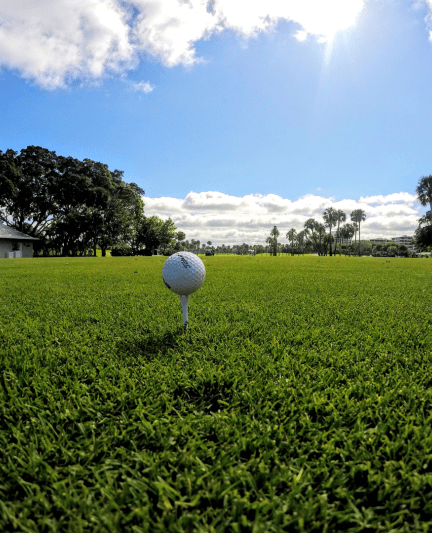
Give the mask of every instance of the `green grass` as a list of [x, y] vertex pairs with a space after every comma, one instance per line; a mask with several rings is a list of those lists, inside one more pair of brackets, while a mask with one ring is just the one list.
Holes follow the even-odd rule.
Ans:
[[190, 298], [189, 330], [183, 335], [180, 300], [164, 287], [160, 274], [165, 257], [113, 258], [65, 258], [0, 260], [0, 366], [0, 531], [39, 532], [289, 532], [432, 531], [432, 260], [325, 257], [214, 257], [203, 258], [208, 273], [203, 287]]

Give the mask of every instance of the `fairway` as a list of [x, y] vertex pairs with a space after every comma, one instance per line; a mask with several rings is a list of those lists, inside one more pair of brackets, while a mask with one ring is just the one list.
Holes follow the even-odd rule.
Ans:
[[180, 299], [165, 287], [161, 275], [165, 257], [0, 259], [0, 353], [1, 377], [0, 530], [34, 532], [150, 532], [228, 532], [232, 533], [372, 531], [421, 532], [432, 530], [432, 259], [420, 259], [295, 256], [201, 256], [206, 268], [206, 281], [189, 301], [189, 330], [183, 334]]

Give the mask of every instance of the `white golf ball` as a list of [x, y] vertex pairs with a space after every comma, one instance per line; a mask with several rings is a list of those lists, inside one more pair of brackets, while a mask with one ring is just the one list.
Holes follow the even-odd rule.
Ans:
[[162, 275], [164, 283], [173, 292], [180, 295], [189, 295], [200, 288], [205, 279], [205, 267], [202, 261], [197, 255], [190, 252], [177, 252], [169, 257], [164, 264], [162, 271]]

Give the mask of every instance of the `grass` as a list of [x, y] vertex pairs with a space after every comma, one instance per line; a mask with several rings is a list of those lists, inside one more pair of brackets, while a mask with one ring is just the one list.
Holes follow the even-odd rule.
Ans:
[[36, 532], [243, 532], [432, 531], [432, 262], [424, 260], [329, 257], [202, 257], [208, 273], [203, 287], [190, 298], [189, 330], [183, 335], [180, 301], [164, 287], [161, 276], [164, 257], [114, 258], [65, 258], [1, 260], [0, 337], [0, 531]]

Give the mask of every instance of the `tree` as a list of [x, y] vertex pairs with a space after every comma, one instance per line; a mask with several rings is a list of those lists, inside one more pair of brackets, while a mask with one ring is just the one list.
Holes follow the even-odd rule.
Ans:
[[324, 245], [325, 227], [322, 223], [317, 223], [316, 226], [316, 231], [318, 235], [319, 238], [318, 255], [324, 255]]
[[134, 183], [129, 184], [122, 182], [123, 172], [118, 170], [110, 171], [106, 165], [86, 159], [80, 161], [71, 157], [57, 156], [55, 152], [36, 146], [29, 146], [18, 153], [11, 150], [0, 152], [0, 218], [8, 225], [40, 239], [43, 248], [54, 247], [66, 255], [71, 251], [81, 250], [87, 246], [100, 246], [104, 255], [107, 246], [130, 237], [137, 222], [142, 216], [143, 203], [141, 197], [145, 192]]
[[[418, 199], [422, 206], [426, 206], [429, 205], [430, 209], [429, 213], [432, 212], [432, 175], [421, 178], [416, 189]], [[415, 238], [418, 245], [422, 247], [426, 246], [424, 243], [428, 242], [430, 233], [432, 230], [428, 229], [428, 225], [432, 224], [432, 219], [430, 219], [426, 216], [419, 219], [419, 226], [415, 233]], [[432, 256], [432, 247], [431, 249], [431, 258]]]
[[297, 235], [297, 240], [302, 253], [303, 255], [304, 253], [304, 249], [305, 239], [307, 235], [307, 231], [305, 230], [301, 230]]
[[360, 231], [361, 227], [361, 222], [365, 220], [366, 216], [364, 211], [360, 209], [359, 209], [352, 211], [350, 216], [352, 221], [353, 221], [358, 224], [359, 238], [359, 244], [358, 253], [359, 257], [361, 255], [360, 248], [360, 241], [361, 235]]
[[317, 231], [318, 223], [315, 219], [311, 218], [304, 223], [304, 227], [305, 229], [308, 233], [308, 235], [310, 235], [313, 246], [315, 252], [318, 253], [318, 248]]
[[270, 241], [269, 241], [272, 248], [273, 255], [276, 256], [277, 256], [277, 237], [278, 237], [280, 233], [276, 226], [274, 226], [270, 233]]
[[266, 242], [269, 246], [266, 247], [266, 252], [268, 251], [270, 255], [272, 254], [273, 246], [273, 238], [269, 236], [269, 237], [266, 238]]
[[184, 242], [186, 237], [185, 233], [181, 231], [178, 231], [176, 235], [176, 241], [173, 247], [174, 251], [176, 252], [184, 250], [187, 250], [186, 243]]
[[[419, 218], [419, 226], [415, 232], [414, 239], [415, 245], [418, 249], [423, 250], [427, 247], [432, 246], [432, 210], [429, 210], [424, 217]], [[432, 247], [431, 248], [431, 257], [432, 255]]]
[[295, 229], [293, 228], [292, 228], [287, 232], [286, 237], [291, 243], [291, 254], [293, 257], [294, 253], [293, 251], [294, 241], [295, 241], [297, 237], [297, 233]]
[[161, 253], [166, 254], [170, 252], [170, 247], [174, 247], [177, 237], [176, 229], [172, 220], [169, 218], [165, 221], [156, 216], [142, 218], [137, 234], [137, 241], [141, 249], [144, 245], [144, 255], [152, 255], [154, 251], [159, 250]]
[[347, 239], [352, 239], [356, 231], [355, 226], [352, 224], [347, 223], [349, 224], [344, 224], [340, 229], [341, 234], [342, 238]]
[[341, 210], [337, 210], [337, 236], [339, 239], [339, 253], [341, 256], [341, 243], [340, 224], [341, 222], [345, 222], [346, 220], [346, 213]]
[[422, 206], [427, 206], [428, 204], [432, 212], [432, 175], [428, 175], [430, 176], [420, 178], [416, 191], [418, 199]]
[[324, 211], [323, 216], [324, 222], [326, 227], [329, 227], [329, 231], [330, 237], [329, 241], [330, 243], [330, 256], [332, 256], [332, 237], [331, 233], [332, 227], [336, 226], [338, 222], [338, 212], [333, 207], [329, 207]]
[[0, 152], [0, 218], [6, 225], [11, 226], [34, 237], [42, 237], [41, 232], [55, 213], [57, 207], [54, 194], [53, 182], [55, 178], [57, 165], [55, 153], [40, 147], [30, 146], [18, 153], [9, 149], [4, 152]]
[[200, 241], [199, 240], [191, 239], [191, 246], [193, 253], [199, 254], [200, 245]]

